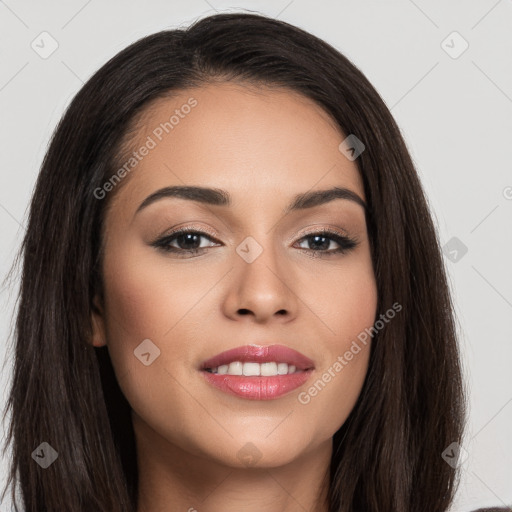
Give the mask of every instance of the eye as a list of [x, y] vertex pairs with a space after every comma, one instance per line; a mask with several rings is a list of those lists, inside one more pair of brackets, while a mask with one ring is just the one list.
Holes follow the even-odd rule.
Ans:
[[[304, 241], [298, 243], [307, 243], [308, 247], [306, 248], [302, 247], [302, 248], [311, 252], [314, 257], [323, 257], [348, 252], [352, 249], [357, 246], [357, 241], [334, 231], [325, 229], [318, 232], [310, 233], [300, 239]], [[331, 245], [333, 241], [339, 247], [329, 250], [327, 250]]]
[[202, 253], [208, 246], [201, 245], [201, 238], [213, 240], [211, 236], [205, 232], [183, 228], [161, 238], [156, 241], [152, 245], [167, 252], [175, 253], [178, 255], [180, 253], [185, 255]]

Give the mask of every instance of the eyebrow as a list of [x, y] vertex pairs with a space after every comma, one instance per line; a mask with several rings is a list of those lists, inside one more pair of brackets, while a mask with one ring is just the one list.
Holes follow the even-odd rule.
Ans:
[[[194, 186], [172, 186], [162, 188], [158, 190], [146, 197], [136, 210], [135, 214], [152, 204], [164, 198], [179, 198], [202, 203], [210, 205], [228, 207], [232, 205], [232, 199], [229, 193], [222, 189]], [[342, 199], [354, 202], [362, 207], [366, 211], [367, 205], [355, 192], [343, 187], [334, 187], [329, 189], [310, 191], [294, 196], [290, 204], [285, 210], [285, 215], [293, 211], [302, 210], [328, 203], [336, 199]]]

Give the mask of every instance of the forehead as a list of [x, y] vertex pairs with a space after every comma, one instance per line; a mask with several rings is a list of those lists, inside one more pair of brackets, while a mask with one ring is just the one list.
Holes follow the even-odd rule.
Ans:
[[364, 199], [363, 183], [356, 164], [345, 157], [338, 148], [345, 136], [330, 116], [313, 101], [298, 93], [284, 88], [272, 88], [236, 83], [219, 83], [174, 92], [170, 97], [160, 98], [149, 105], [137, 119], [124, 156], [117, 165], [128, 170], [117, 201], [130, 197], [134, 200], [142, 199], [159, 187], [174, 185], [198, 185], [229, 190], [231, 195], [247, 204], [247, 200], [267, 197], [272, 190], [281, 192], [273, 199], [285, 201], [287, 197], [312, 189], [339, 186], [350, 188]]

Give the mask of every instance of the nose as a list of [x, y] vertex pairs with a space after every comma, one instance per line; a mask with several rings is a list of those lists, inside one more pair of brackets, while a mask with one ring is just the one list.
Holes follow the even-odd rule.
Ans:
[[261, 324], [272, 320], [286, 323], [293, 319], [297, 313], [298, 300], [293, 284], [299, 282], [294, 277], [293, 269], [283, 256], [278, 255], [276, 250], [265, 248], [260, 255], [250, 263], [237, 255], [235, 259], [235, 267], [231, 273], [231, 282], [224, 303], [224, 314], [232, 319], [250, 321]]

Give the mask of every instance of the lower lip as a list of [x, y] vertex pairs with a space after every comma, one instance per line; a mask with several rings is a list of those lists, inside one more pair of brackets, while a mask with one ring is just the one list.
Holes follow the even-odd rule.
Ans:
[[224, 392], [247, 399], [254, 400], [270, 400], [278, 398], [303, 385], [309, 378], [313, 370], [307, 370], [291, 374], [274, 376], [241, 376], [221, 374], [215, 374], [204, 371], [201, 372], [209, 383]]

